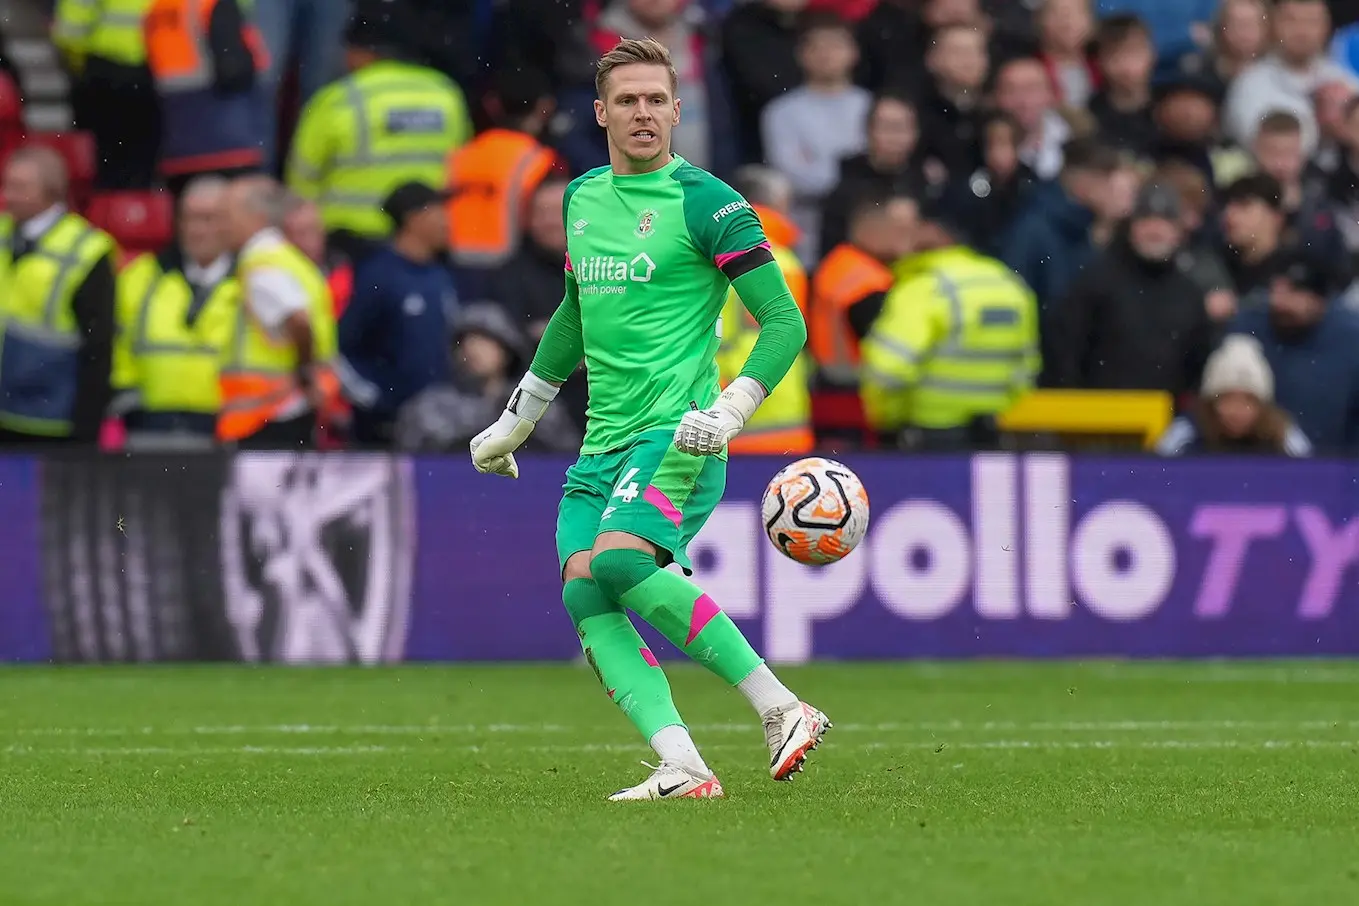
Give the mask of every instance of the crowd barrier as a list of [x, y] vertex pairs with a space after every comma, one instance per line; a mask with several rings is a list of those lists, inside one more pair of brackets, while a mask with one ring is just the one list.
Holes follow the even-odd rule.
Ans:
[[[762, 532], [758, 498], [781, 461], [756, 457], [731, 461], [726, 499], [691, 548], [698, 580], [772, 660], [1006, 657], [1199, 657], [1357, 655], [1359, 647], [1359, 462], [1222, 459], [1172, 461], [1037, 454], [907, 458], [871, 454], [848, 459], [868, 488], [874, 513], [869, 537], [846, 561], [817, 571], [778, 556]], [[223, 660], [321, 662], [557, 660], [578, 657], [576, 638], [561, 607], [552, 533], [566, 459], [525, 457], [518, 482], [476, 474], [463, 458], [408, 458], [376, 454], [244, 454], [235, 456], [0, 458], [0, 659], [15, 661]]]

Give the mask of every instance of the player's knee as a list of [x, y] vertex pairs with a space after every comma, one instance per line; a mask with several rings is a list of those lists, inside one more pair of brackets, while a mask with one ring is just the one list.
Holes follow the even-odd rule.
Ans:
[[591, 572], [600, 589], [614, 601], [619, 601], [623, 595], [638, 585], [656, 571], [657, 567], [654, 554], [633, 548], [607, 548], [593, 555], [590, 565]]
[[563, 569], [562, 579], [564, 586], [577, 579], [592, 580], [591, 563], [591, 551], [579, 551], [569, 557]]

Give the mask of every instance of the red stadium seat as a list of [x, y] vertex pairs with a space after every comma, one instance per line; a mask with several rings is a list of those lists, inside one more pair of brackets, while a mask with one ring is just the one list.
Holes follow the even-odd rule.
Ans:
[[174, 208], [172, 198], [168, 192], [149, 190], [101, 193], [94, 196], [86, 213], [87, 218], [95, 225], [107, 231], [118, 243], [121, 249], [129, 256], [147, 252], [158, 252], [172, 240], [174, 233]]
[[24, 133], [23, 106], [20, 90], [12, 78], [6, 73], [0, 71], [0, 154], [22, 142]]
[[811, 396], [813, 426], [819, 437], [824, 436], [851, 437], [870, 448], [876, 446], [876, 434], [868, 428], [859, 393], [855, 390], [823, 390], [813, 391]]
[[96, 168], [96, 149], [92, 135], [87, 132], [74, 131], [65, 133], [29, 133], [19, 146], [40, 146], [52, 148], [61, 156], [66, 165], [70, 187], [70, 203], [77, 209], [84, 207], [91, 194]]

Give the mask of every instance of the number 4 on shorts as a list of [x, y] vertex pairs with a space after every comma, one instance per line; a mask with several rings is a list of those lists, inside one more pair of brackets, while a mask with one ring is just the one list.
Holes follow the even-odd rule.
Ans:
[[[622, 478], [614, 489], [611, 499], [620, 497], [623, 503], [629, 503], [639, 495], [640, 491], [638, 484], [632, 480], [639, 472], [639, 468], [631, 468]], [[618, 508], [612, 505], [607, 507], [601, 515], [601, 520], [606, 519]]]

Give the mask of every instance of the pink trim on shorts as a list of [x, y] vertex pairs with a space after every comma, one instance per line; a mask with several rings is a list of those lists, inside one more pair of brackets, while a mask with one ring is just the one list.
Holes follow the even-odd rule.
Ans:
[[678, 528], [682, 521], [682, 515], [666, 495], [653, 485], [648, 485], [643, 493], [644, 500], [659, 509], [662, 514]]

